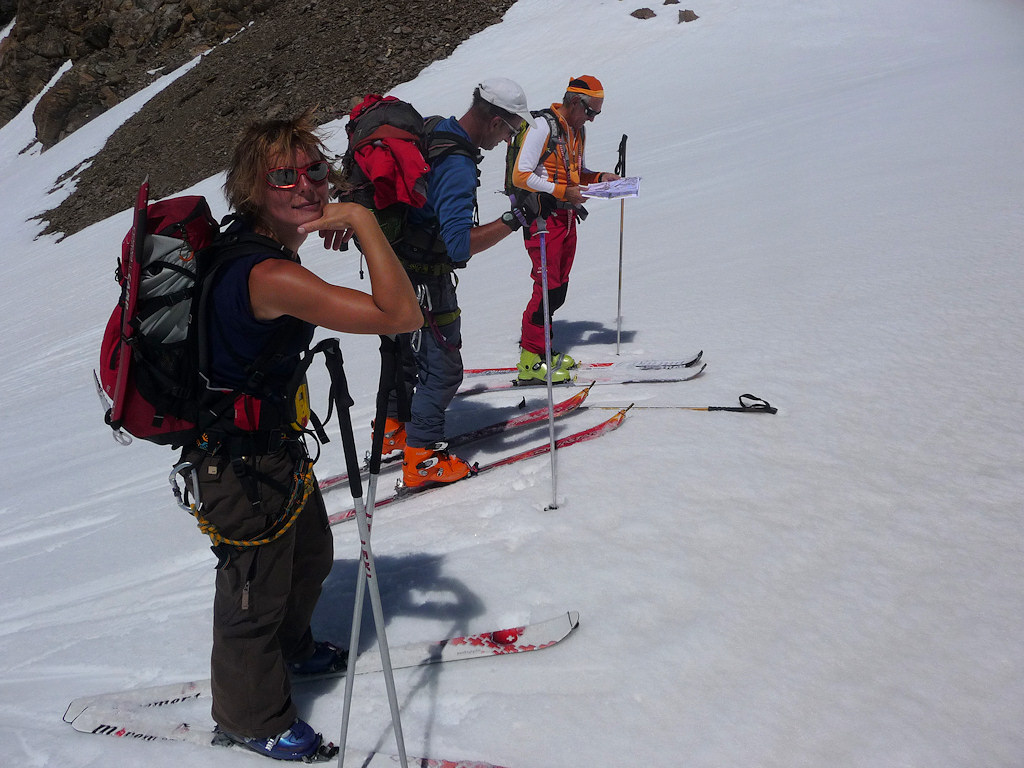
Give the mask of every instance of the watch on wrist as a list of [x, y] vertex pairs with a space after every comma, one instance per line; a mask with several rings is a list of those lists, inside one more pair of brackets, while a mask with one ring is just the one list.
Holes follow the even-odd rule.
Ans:
[[516, 231], [521, 227], [521, 223], [516, 215], [511, 211], [506, 211], [501, 215], [501, 220], [512, 232]]

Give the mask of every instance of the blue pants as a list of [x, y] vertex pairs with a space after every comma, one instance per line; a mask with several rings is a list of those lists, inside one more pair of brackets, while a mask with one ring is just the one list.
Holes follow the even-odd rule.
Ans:
[[411, 418], [406, 424], [407, 444], [414, 447], [423, 447], [445, 439], [445, 413], [463, 379], [463, 363], [461, 353], [461, 318], [457, 318], [452, 322], [434, 329], [427, 327], [407, 336], [402, 342], [408, 344], [404, 368], [407, 387], [414, 390], [411, 399]]

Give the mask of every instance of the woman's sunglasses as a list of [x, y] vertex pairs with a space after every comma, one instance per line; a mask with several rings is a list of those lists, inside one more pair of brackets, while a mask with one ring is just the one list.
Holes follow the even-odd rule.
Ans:
[[323, 183], [327, 178], [330, 172], [330, 167], [327, 161], [320, 160], [303, 167], [292, 167], [284, 166], [274, 168], [267, 172], [265, 178], [267, 184], [273, 188], [280, 189], [294, 188], [298, 183], [299, 177], [304, 175], [311, 184]]

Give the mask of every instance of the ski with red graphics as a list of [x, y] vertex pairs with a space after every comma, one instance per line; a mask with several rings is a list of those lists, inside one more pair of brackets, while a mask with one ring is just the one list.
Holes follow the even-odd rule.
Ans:
[[[579, 612], [569, 611], [551, 619], [513, 627], [448, 638], [438, 641], [412, 643], [389, 648], [393, 669], [411, 668], [430, 664], [523, 653], [549, 648], [567, 637], [579, 624]], [[84, 712], [157, 711], [200, 700], [208, 703], [211, 697], [210, 679], [205, 679], [80, 697], [70, 703], [63, 719], [74, 725]], [[359, 655], [356, 662], [356, 675], [381, 671], [382, 667], [379, 651], [375, 647]], [[343, 668], [339, 672], [293, 678], [293, 685], [345, 675]]]
[[[597, 438], [618, 428], [624, 419], [627, 412], [632, 405], [619, 411], [608, 419], [592, 427], [560, 438], [555, 441], [555, 446], [559, 449]], [[470, 474], [458, 483], [498, 468], [549, 453], [552, 447], [549, 441], [512, 455], [500, 458], [483, 465], [474, 465]], [[375, 501], [374, 510], [444, 488], [456, 483], [434, 484], [415, 489], [403, 487], [397, 488], [395, 493]], [[328, 516], [331, 525], [354, 519], [356, 515], [355, 508], [350, 509]]]
[[[447, 441], [450, 448], [458, 447], [483, 438], [506, 433], [515, 429], [541, 422], [549, 417], [547, 406], [522, 414], [459, 434]], [[553, 410], [555, 418], [568, 414], [581, 406], [589, 394], [591, 387], [589, 386], [555, 405]], [[348, 478], [347, 473], [323, 478], [319, 483], [321, 491], [325, 492], [343, 485]], [[386, 465], [395, 465], [402, 460], [402, 453], [396, 453], [382, 459], [382, 467]]]

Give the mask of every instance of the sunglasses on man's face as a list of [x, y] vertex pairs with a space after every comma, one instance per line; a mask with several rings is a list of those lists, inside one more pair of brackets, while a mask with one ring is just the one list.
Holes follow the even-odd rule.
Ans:
[[303, 167], [295, 167], [283, 166], [274, 168], [267, 172], [265, 178], [268, 185], [277, 189], [288, 189], [297, 186], [300, 176], [305, 176], [311, 184], [323, 183], [327, 178], [330, 172], [330, 167], [326, 160], [320, 160]]
[[507, 131], [507, 141], [510, 141], [515, 138], [519, 131], [519, 128], [514, 126], [507, 121], [501, 116], [496, 116], [503, 124]]
[[590, 107], [589, 104], [581, 100], [581, 104], [585, 112], [587, 118], [591, 119], [601, 114], [601, 110], [595, 110]]

